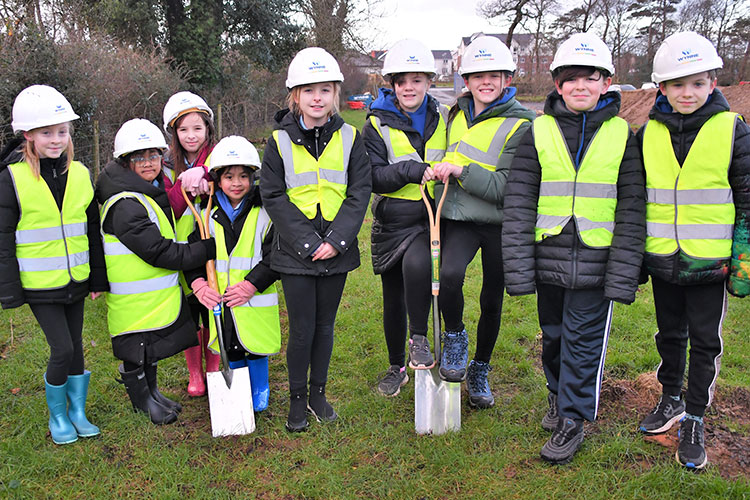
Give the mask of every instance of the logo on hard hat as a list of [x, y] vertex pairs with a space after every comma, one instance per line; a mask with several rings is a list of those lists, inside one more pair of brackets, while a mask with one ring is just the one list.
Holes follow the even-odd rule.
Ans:
[[180, 100], [180, 104], [188, 104], [190, 103], [190, 99], [186, 97]]
[[227, 152], [227, 156], [234, 157], [238, 157], [239, 155], [236, 151], [232, 150], [231, 150]]
[[695, 62], [701, 60], [700, 54], [695, 54], [689, 49], [687, 49], [682, 51], [681, 50], [682, 56], [678, 57], [677, 60], [679, 62]]
[[325, 65], [320, 63], [316, 61], [312, 61], [310, 67], [308, 67], [308, 70], [314, 73], [322, 72], [326, 72], [328, 71]]
[[406, 58], [408, 59], [404, 62], [407, 64], [419, 64], [419, 62], [420, 62], [418, 57], [413, 55], [410, 55]]
[[145, 133], [141, 133], [138, 138], [138, 141], [146, 141], [151, 139], [149, 135]]
[[473, 55], [475, 60], [480, 60], [489, 61], [494, 60], [494, 57], [492, 53], [484, 49], [479, 49], [477, 54]]
[[576, 52], [580, 52], [589, 55], [595, 55], [596, 51], [592, 48], [590, 48], [588, 44], [581, 42], [579, 47], [575, 47], [574, 50]]
[[61, 105], [56, 105], [54, 111], [55, 114], [65, 112], [67, 111], [67, 108], [65, 106]]

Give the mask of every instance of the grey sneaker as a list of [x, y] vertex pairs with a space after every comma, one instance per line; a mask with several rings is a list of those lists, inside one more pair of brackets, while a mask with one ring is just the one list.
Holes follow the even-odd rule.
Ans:
[[430, 347], [426, 336], [422, 335], [415, 335], [409, 339], [409, 366], [413, 369], [432, 369], [435, 365], [435, 361], [430, 350]]
[[541, 458], [553, 465], [562, 465], [570, 462], [584, 440], [583, 420], [576, 420], [566, 417], [558, 419], [558, 425], [553, 434], [545, 444], [541, 451]]
[[679, 445], [676, 454], [676, 458], [679, 463], [687, 468], [696, 469], [703, 469], [707, 463], [707, 457], [704, 445], [704, 424], [691, 416], [687, 416], [682, 421], [681, 427], [679, 431]]
[[639, 429], [643, 432], [649, 434], [656, 434], [668, 431], [674, 424], [682, 419], [685, 415], [685, 402], [681, 399], [677, 401], [671, 398], [669, 395], [663, 394], [655, 408], [639, 423]]
[[549, 391], [547, 399], [549, 407], [547, 411], [542, 420], [542, 428], [547, 431], [552, 432], [557, 428], [559, 418], [557, 411], [557, 395]]
[[406, 384], [409, 380], [408, 374], [406, 372], [405, 367], [401, 367], [397, 365], [391, 365], [379, 382], [377, 388], [379, 393], [387, 397], [394, 397], [400, 393], [400, 388]]

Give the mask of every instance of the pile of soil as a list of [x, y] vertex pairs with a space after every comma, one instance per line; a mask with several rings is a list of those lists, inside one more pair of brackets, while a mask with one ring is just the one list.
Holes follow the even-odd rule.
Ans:
[[[724, 389], [720, 387], [705, 417], [705, 442], [710, 467], [715, 467], [725, 479], [735, 480], [743, 478], [750, 479], [750, 436], [747, 430], [750, 426], [750, 391], [743, 388]], [[606, 426], [608, 422], [630, 420], [644, 416], [655, 406], [661, 393], [661, 387], [656, 378], [655, 371], [640, 375], [635, 381], [608, 379], [604, 381], [600, 399], [600, 418], [595, 425]], [[664, 434], [642, 437], [647, 441], [666, 447], [669, 455], [674, 456], [678, 445], [678, 431], [679, 425], [675, 425], [671, 430]]]
[[[619, 115], [633, 126], [641, 127], [648, 119], [648, 114], [654, 102], [657, 91], [656, 89], [623, 91], [621, 109]], [[732, 111], [740, 113], [750, 121], [750, 85], [738, 85], [734, 86], [719, 87], [729, 103]]]

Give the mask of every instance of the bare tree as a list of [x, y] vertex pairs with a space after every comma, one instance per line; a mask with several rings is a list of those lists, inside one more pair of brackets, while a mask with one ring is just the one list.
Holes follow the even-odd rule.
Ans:
[[539, 74], [541, 69], [540, 64], [540, 57], [541, 51], [544, 45], [548, 45], [549, 37], [548, 28], [550, 23], [550, 19], [559, 11], [560, 5], [559, 0], [530, 0], [527, 6], [527, 17], [520, 23], [524, 29], [532, 34], [533, 44], [534, 72]]
[[485, 3], [481, 4], [478, 10], [483, 17], [490, 19], [507, 15], [512, 16], [508, 30], [505, 44], [510, 48], [514, 32], [529, 15], [529, 4], [531, 0], [490, 0]]
[[586, 32], [592, 29], [593, 25], [595, 24], [600, 13], [599, 0], [582, 0], [579, 6], [569, 10], [560, 16], [555, 22], [555, 26], [562, 34], [564, 38], [573, 33], [580, 32]]

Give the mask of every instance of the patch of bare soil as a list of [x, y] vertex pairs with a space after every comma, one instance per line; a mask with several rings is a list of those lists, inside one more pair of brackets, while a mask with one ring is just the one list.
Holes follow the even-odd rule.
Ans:
[[[622, 92], [622, 102], [619, 116], [627, 121], [634, 126], [641, 127], [648, 119], [648, 114], [654, 102], [657, 91], [656, 89], [642, 90], [626, 91]], [[750, 119], [750, 85], [737, 85], [719, 88], [729, 102], [732, 111], [737, 112]]]
[[[724, 390], [720, 388], [705, 418], [705, 441], [710, 466], [716, 468], [724, 479], [735, 479], [744, 478], [750, 480], [750, 410], [750, 391], [743, 388], [733, 388]], [[600, 398], [600, 420], [590, 428], [595, 433], [607, 426], [609, 422], [632, 421], [634, 425], [656, 405], [661, 392], [661, 387], [656, 378], [655, 371], [640, 375], [635, 381], [608, 379], [604, 381]], [[675, 454], [678, 444], [678, 426], [674, 426], [669, 432], [659, 435], [642, 437], [647, 441], [668, 448], [670, 454]]]

